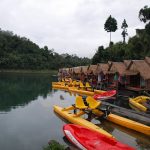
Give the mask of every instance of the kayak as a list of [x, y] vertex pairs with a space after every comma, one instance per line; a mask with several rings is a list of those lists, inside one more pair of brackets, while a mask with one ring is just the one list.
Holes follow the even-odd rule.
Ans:
[[90, 122], [79, 116], [77, 116], [74, 114], [70, 112], [72, 111], [66, 110], [63, 108], [56, 105], [54, 105], [54, 111], [67, 120], [72, 123], [80, 125], [84, 127], [91, 128], [89, 129], [94, 130], [109, 137], [113, 138], [113, 136], [106, 131], [97, 126], [91, 122]]
[[90, 91], [82, 90], [75, 87], [70, 87], [67, 89], [71, 92], [72, 92], [84, 95], [88, 95], [93, 96], [94, 94], [94, 92]]
[[52, 84], [52, 88], [61, 89], [68, 90], [68, 86], [62, 85], [58, 85], [54, 84], [53, 86]]
[[[112, 113], [110, 113], [107, 117], [106, 119], [109, 121], [110, 121], [117, 124], [125, 127], [136, 131], [144, 134], [150, 136], [150, 126], [148, 126], [138, 122], [125, 118]], [[102, 112], [100, 110], [96, 109], [92, 111], [95, 115], [101, 116], [102, 114]]]
[[83, 95], [87, 95], [94, 96], [94, 94], [98, 93], [101, 94], [99, 93], [103, 93], [106, 91], [100, 90], [95, 90], [93, 91], [89, 90], [91, 91], [87, 90], [79, 89], [75, 87], [70, 87], [67, 89], [71, 92], [77, 93]]
[[102, 100], [107, 99], [115, 95], [116, 95], [116, 90], [109, 90], [111, 91], [107, 91], [100, 93], [102, 94], [96, 94], [92, 97], [97, 100]]
[[52, 82], [52, 85], [64, 85], [64, 82]]
[[130, 147], [127, 145], [123, 144], [115, 139], [102, 134], [92, 130], [88, 128], [77, 125], [71, 124], [67, 124], [63, 126], [63, 131], [68, 140], [77, 146], [79, 149], [84, 150], [135, 150], [134, 148]]
[[108, 114], [107, 120], [108, 120], [115, 123], [130, 129], [143, 133], [150, 136], [150, 126], [145, 125], [141, 123], [139, 123], [135, 121], [122, 117], [114, 114], [110, 114], [109, 116]]
[[130, 98], [129, 101], [129, 103], [133, 105], [135, 107], [142, 111], [146, 112], [148, 109], [146, 106], [147, 105], [148, 106], [149, 105], [150, 107], [150, 104], [147, 104], [149, 102], [150, 103], [150, 97], [144, 96], [139, 96], [135, 98]]

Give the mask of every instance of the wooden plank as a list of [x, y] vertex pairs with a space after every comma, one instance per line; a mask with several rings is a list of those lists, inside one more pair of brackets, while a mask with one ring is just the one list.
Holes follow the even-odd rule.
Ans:
[[144, 112], [139, 112], [132, 110], [121, 107], [111, 104], [107, 102], [102, 102], [102, 106], [101, 107], [105, 106], [109, 106], [110, 107], [110, 111], [115, 114], [128, 118], [129, 118], [135, 121], [142, 123], [146, 125], [150, 125], [150, 114], [142, 113]]

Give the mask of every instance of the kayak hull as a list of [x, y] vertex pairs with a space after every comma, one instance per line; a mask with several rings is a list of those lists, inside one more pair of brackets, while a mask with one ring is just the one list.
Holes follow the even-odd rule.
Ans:
[[74, 144], [79, 148], [83, 150], [106, 150], [110, 149], [121, 150], [134, 150], [134, 148], [132, 148], [126, 145], [119, 142], [113, 138], [108, 137], [102, 134], [97, 132], [81, 126], [72, 124], [67, 124], [63, 126], [63, 131], [65, 135], [68, 139], [70, 141]]
[[107, 99], [115, 95], [116, 95], [116, 90], [109, 90], [111, 91], [106, 91], [99, 94], [96, 94], [92, 97], [97, 100], [102, 100]]
[[64, 85], [64, 82], [52, 82], [52, 85]]
[[81, 90], [74, 87], [70, 87], [68, 90], [71, 92], [72, 92], [84, 95], [88, 95], [93, 96], [94, 94], [94, 92], [90, 91]]
[[[139, 123], [135, 121], [119, 116], [115, 114], [112, 114], [112, 113], [108, 115], [106, 119], [109, 121], [110, 121], [121, 126], [123, 126], [127, 128], [131, 129], [144, 134], [150, 136], [150, 127], [141, 123]], [[96, 115], [101, 116], [102, 112], [101, 114], [101, 111], [97, 110], [93, 110], [93, 113]]]
[[135, 107], [142, 111], [146, 112], [147, 110], [147, 108], [143, 105], [142, 104], [142, 103], [147, 101], [148, 98], [150, 101], [150, 97], [144, 96], [139, 96], [135, 98], [130, 98], [129, 101], [130, 105], [131, 104]]
[[83, 95], [94, 96], [94, 94], [98, 93], [99, 94], [104, 92], [106, 91], [98, 90], [91, 91], [78, 89], [75, 87], [70, 87], [67, 89], [71, 92], [77, 93]]
[[60, 89], [68, 90], [68, 86], [60, 85], [52, 85], [53, 88]]
[[130, 129], [137, 131], [150, 136], [150, 127], [145, 125], [129, 119], [122, 117], [119, 116], [114, 114], [110, 114], [110, 116], [109, 114], [107, 120], [108, 120], [115, 123]]
[[67, 110], [64, 110], [63, 108], [56, 105], [54, 107], [54, 111], [67, 120], [72, 123], [83, 126], [84, 127], [90, 128], [92, 130], [96, 131], [109, 137], [113, 137], [113, 136], [104, 130], [92, 123], [84, 119], [79, 116], [75, 116], [74, 114]]

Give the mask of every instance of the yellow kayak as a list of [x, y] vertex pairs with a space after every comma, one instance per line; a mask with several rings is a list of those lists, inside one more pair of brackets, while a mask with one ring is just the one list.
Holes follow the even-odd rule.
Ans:
[[71, 92], [78, 93], [82, 95], [85, 95], [94, 96], [94, 94], [100, 94], [106, 91], [100, 90], [89, 91], [87, 90], [79, 89], [75, 87], [70, 87], [67, 89]]
[[80, 94], [93, 96], [94, 94], [94, 92], [90, 91], [82, 90], [75, 87], [70, 87], [67, 89], [71, 92], [78, 93]]
[[67, 120], [72, 123], [80, 125], [91, 129], [96, 131], [109, 137], [112, 137], [113, 139], [113, 136], [104, 130], [92, 123], [84, 119], [79, 116], [77, 116], [69, 111], [70, 110], [65, 110], [61, 107], [55, 105], [54, 107], [54, 111]]
[[[137, 131], [141, 133], [143, 133], [150, 136], [150, 126], [145, 125], [141, 123], [139, 123], [135, 121], [119, 116], [111, 113], [111, 114], [108, 115], [106, 119], [109, 121], [110, 121], [117, 124], [133, 130]], [[102, 112], [96, 109], [97, 110], [93, 110], [93, 113], [96, 115], [101, 116], [102, 114]]]
[[142, 104], [148, 101], [150, 101], [150, 97], [144, 96], [139, 96], [135, 98], [130, 98], [129, 101], [129, 103], [133, 105], [135, 107], [142, 111], [146, 112], [147, 111], [147, 107]]
[[64, 82], [52, 82], [52, 86], [55, 85], [64, 85]]
[[52, 85], [52, 88], [61, 89], [68, 90], [68, 86], [62, 85]]

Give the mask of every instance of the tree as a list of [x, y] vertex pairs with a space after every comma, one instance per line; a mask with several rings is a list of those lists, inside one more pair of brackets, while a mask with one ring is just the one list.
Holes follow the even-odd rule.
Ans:
[[117, 22], [115, 18], [111, 17], [111, 14], [106, 21], [104, 25], [104, 29], [108, 32], [110, 32], [110, 43], [111, 41], [111, 32], [115, 32], [117, 29]]
[[[140, 9], [140, 11], [139, 11], [139, 19], [140, 19], [140, 21], [144, 22], [144, 23], [147, 23], [147, 24], [145, 25], [145, 29], [148, 35], [149, 34], [150, 35], [150, 8], [148, 8], [148, 6], [144, 6], [144, 8]], [[147, 23], [148, 22], [148, 23]]]
[[125, 43], [125, 37], [128, 35], [127, 30], [128, 26], [125, 19], [124, 20], [121, 27], [123, 30], [121, 34], [122, 34], [123, 38], [123, 43]]
[[92, 64], [96, 64], [102, 62], [103, 56], [102, 55], [104, 54], [102, 54], [104, 50], [104, 47], [103, 46], [99, 46], [98, 49], [92, 59]]
[[150, 8], [147, 7], [149, 6], [144, 6], [144, 8], [140, 9], [139, 13], [139, 17], [140, 21], [144, 22], [145, 23], [150, 20]]
[[89, 58], [81, 58], [75, 55], [72, 55], [66, 54], [67, 58], [62, 56], [54, 51], [54, 49], [49, 50], [48, 46], [43, 46], [45, 47], [41, 48], [39, 46], [28, 39], [27, 38], [16, 35], [9, 31], [4, 31], [0, 29], [0, 69], [55, 69], [55, 70], [59, 68], [66, 67], [89, 65], [91, 61]]

